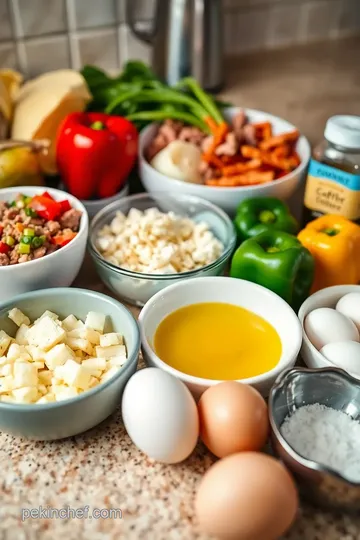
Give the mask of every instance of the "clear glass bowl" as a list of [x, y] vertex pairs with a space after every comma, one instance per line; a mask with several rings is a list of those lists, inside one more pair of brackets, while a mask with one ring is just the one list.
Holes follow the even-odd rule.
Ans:
[[[166, 287], [181, 280], [202, 276], [215, 276], [223, 274], [229, 259], [235, 247], [236, 235], [234, 227], [231, 220], [221, 209], [210, 203], [194, 196], [179, 194], [173, 195], [167, 192], [147, 194], [147, 193], [129, 196], [119, 200], [107, 206], [98, 213], [91, 223], [88, 246], [97, 271], [104, 284], [125, 302], [142, 307], [154, 294]], [[213, 233], [224, 245], [224, 250], [220, 257], [212, 263], [199, 269], [181, 273], [167, 274], [143, 274], [124, 269], [105, 260], [96, 247], [96, 240], [100, 229], [105, 225], [109, 224], [119, 211], [126, 215], [132, 207], [142, 211], [156, 206], [162, 212], [172, 211], [179, 215], [188, 217], [197, 222], [205, 221]]]

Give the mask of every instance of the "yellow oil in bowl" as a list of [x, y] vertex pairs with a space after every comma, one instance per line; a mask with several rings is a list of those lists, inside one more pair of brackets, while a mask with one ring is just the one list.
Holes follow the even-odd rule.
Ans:
[[268, 372], [277, 365], [281, 357], [282, 347], [279, 335], [269, 322], [251, 311], [238, 306], [226, 303], [209, 302], [189, 305], [181, 308], [171, 313], [161, 321], [155, 333], [154, 340], [154, 350], [158, 357], [167, 364], [177, 370], [190, 375], [203, 378], [219, 380], [233, 380], [249, 378]]

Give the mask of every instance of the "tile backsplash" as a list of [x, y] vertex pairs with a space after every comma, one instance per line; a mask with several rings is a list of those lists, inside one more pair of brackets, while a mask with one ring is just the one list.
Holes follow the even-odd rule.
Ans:
[[[85, 63], [92, 63], [110, 70], [118, 70], [125, 61], [132, 58], [150, 60], [150, 48], [134, 37], [125, 23], [125, 0], [0, 0], [0, 66], [18, 69], [30, 76], [52, 69], [68, 67], [78, 68]], [[225, 49], [228, 54], [239, 54], [257, 50], [282, 47], [319, 40], [335, 39], [360, 33], [360, 0], [222, 0], [224, 9]], [[128, 0], [134, 3], [138, 21], [150, 25], [156, 0]]]

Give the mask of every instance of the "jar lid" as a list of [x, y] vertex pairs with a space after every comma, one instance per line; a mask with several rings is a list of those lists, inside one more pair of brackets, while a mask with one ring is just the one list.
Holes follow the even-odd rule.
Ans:
[[330, 143], [351, 149], [360, 149], [360, 116], [350, 115], [337, 115], [328, 119], [325, 129], [324, 136]]

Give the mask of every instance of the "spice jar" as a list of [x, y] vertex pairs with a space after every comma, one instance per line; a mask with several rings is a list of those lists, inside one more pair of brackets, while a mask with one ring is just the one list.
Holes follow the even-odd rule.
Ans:
[[310, 162], [306, 184], [304, 202], [304, 212], [303, 217], [304, 225], [310, 221], [324, 214], [339, 214], [360, 224], [360, 116], [338, 115], [330, 118], [327, 122], [324, 134], [325, 140], [314, 149], [312, 158]]

